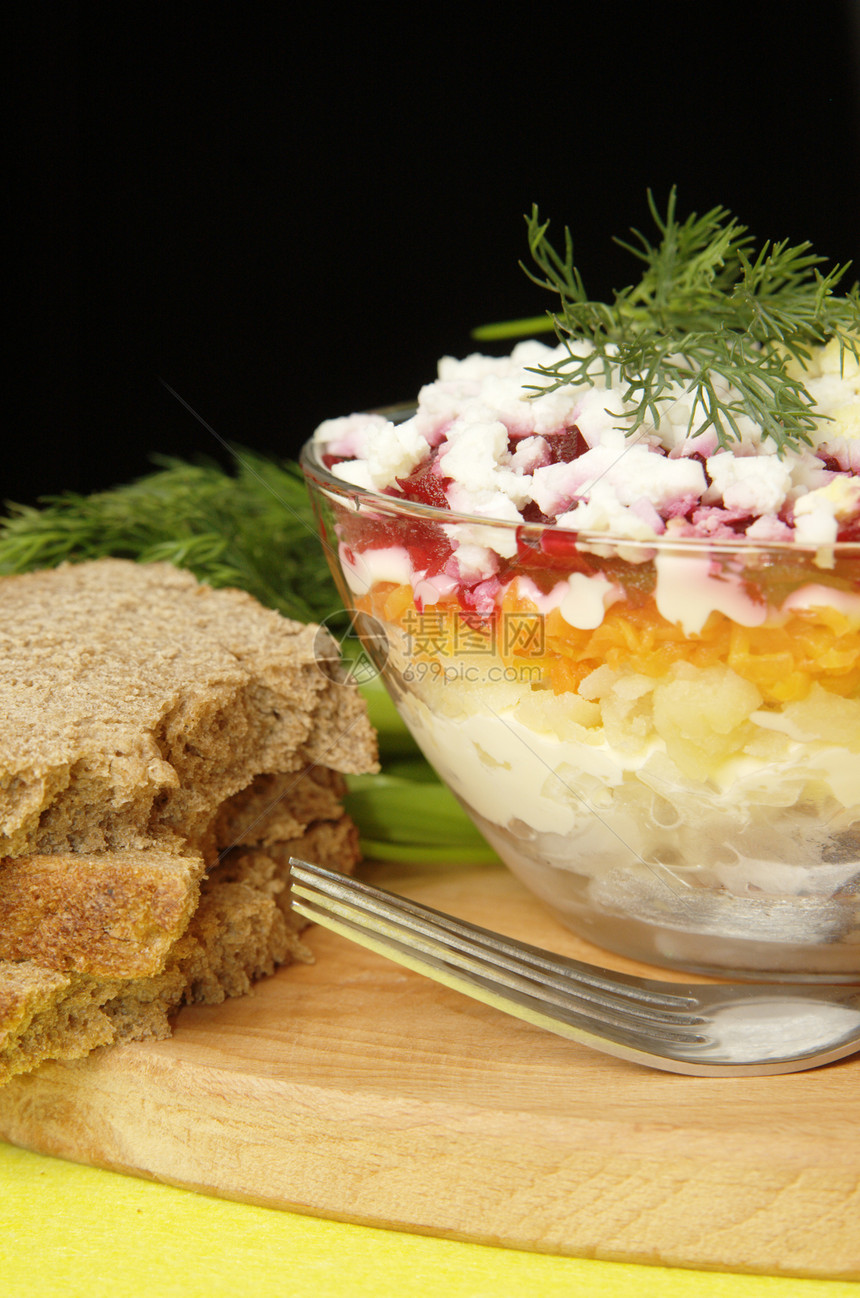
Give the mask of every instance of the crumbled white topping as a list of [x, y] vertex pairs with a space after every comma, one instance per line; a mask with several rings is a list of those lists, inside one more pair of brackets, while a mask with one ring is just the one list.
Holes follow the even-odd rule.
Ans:
[[590, 447], [598, 446], [609, 434], [619, 431], [617, 426], [624, 421], [623, 404], [619, 395], [607, 391], [604, 385], [598, 384], [593, 388], [579, 391], [579, 399], [573, 412], [573, 421]]
[[654, 510], [651, 517], [646, 516], [637, 508], [632, 508], [624, 505], [611, 485], [604, 481], [595, 485], [588, 498], [577, 505], [574, 509], [559, 515], [556, 520], [559, 526], [577, 531], [605, 533], [634, 540], [651, 540], [662, 531], [661, 520]]
[[452, 571], [460, 580], [469, 581], [475, 578], [486, 578], [494, 574], [498, 570], [499, 562], [498, 554], [493, 550], [469, 541], [467, 532], [466, 538], [460, 541], [451, 564]]
[[531, 474], [533, 470], [547, 460], [549, 453], [549, 448], [546, 438], [538, 436], [529, 436], [522, 439], [518, 444], [510, 459], [510, 467], [519, 473]]
[[394, 424], [378, 414], [354, 415], [324, 422], [317, 430], [314, 439], [323, 444], [326, 453], [334, 455], [351, 455], [357, 458], [336, 463], [332, 471], [337, 477], [364, 489], [381, 491], [395, 483], [397, 478], [406, 476], [430, 453], [428, 442], [415, 427], [415, 420]]
[[332, 470], [333, 474], [342, 480], [360, 489], [368, 491], [375, 491], [375, 485], [371, 476], [369, 464], [364, 460], [346, 460], [336, 465]]
[[[666, 534], [686, 536], [746, 535], [761, 542], [793, 539], [817, 546], [831, 544], [845, 520], [860, 515], [860, 498], [850, 473], [860, 474], [860, 362], [834, 342], [815, 350], [801, 376], [813, 400], [811, 413], [820, 418], [809, 446], [782, 450], [749, 417], [737, 417], [737, 438], [721, 448], [714, 428], [699, 432], [708, 414], [692, 393], [678, 383], [660, 399], [657, 426], [643, 425], [632, 439], [626, 435], [634, 408], [623, 400], [626, 384], [595, 359], [588, 382], [548, 391], [553, 378], [533, 371], [589, 355], [586, 343], [550, 347], [536, 340], [518, 344], [507, 357], [442, 358], [438, 380], [422, 388], [416, 415], [398, 426], [375, 414], [325, 422], [314, 437], [330, 455], [350, 457], [332, 469], [344, 482], [379, 491], [393, 487], [432, 453], [447, 484], [447, 500], [452, 511], [517, 523], [529, 508], [567, 527], [643, 540]], [[500, 554], [511, 547], [497, 528], [495, 541], [483, 536], [466, 543]], [[713, 380], [721, 400], [732, 400], [731, 388], [720, 378]], [[465, 565], [488, 571], [486, 560]], [[556, 439], [566, 436], [561, 453]]]
[[[464, 557], [471, 571], [487, 577], [496, 571], [497, 555], [506, 560], [515, 557], [517, 550], [515, 530], [509, 527], [463, 523], [452, 523], [444, 527], [445, 534], [455, 547], [455, 559], [459, 556], [461, 548], [466, 547]], [[489, 518], [499, 517], [489, 507], [482, 510], [474, 509], [470, 512], [481, 514]], [[502, 496], [509, 508], [512, 503]], [[508, 521], [519, 521], [519, 513], [516, 518]]]
[[705, 495], [707, 501], [721, 500], [725, 508], [757, 515], [777, 514], [784, 503], [791, 483], [791, 469], [786, 460], [771, 456], [750, 456], [738, 457], [726, 449], [708, 458], [707, 471], [713, 485]]
[[450, 427], [446, 444], [440, 452], [439, 467], [443, 477], [453, 479], [446, 495], [452, 508], [468, 513], [489, 513], [487, 506], [491, 504], [500, 508], [503, 512], [494, 516], [514, 519], [530, 498], [531, 477], [512, 467], [512, 457], [508, 449], [508, 429], [501, 421], [488, 419], [485, 412], [470, 405], [466, 413]]
[[354, 414], [324, 421], [315, 431], [315, 441], [323, 445], [327, 453], [339, 456], [362, 458], [365, 454], [367, 436], [370, 430], [387, 422], [382, 415], [368, 414]]
[[365, 454], [375, 486], [379, 491], [395, 484], [397, 478], [408, 476], [412, 470], [429, 455], [429, 446], [426, 440], [415, 427], [413, 420], [398, 424], [388, 423], [372, 428], [366, 437]]
[[792, 540], [793, 535], [792, 530], [787, 524], [774, 515], [764, 515], [756, 520], [746, 528], [745, 534], [747, 538], [766, 544], [771, 543], [782, 543]]
[[819, 450], [835, 459], [841, 469], [860, 473], [860, 395], [853, 401], [835, 409], [830, 423], [823, 428], [823, 435], [818, 444]]
[[448, 489], [447, 496], [451, 509], [460, 514], [470, 514], [517, 523], [521, 521], [520, 511], [509, 495], [502, 491], [498, 491], [491, 488], [472, 491], [455, 482]]
[[647, 446], [625, 439], [622, 433], [610, 429], [601, 443], [572, 461], [535, 469], [531, 494], [541, 510], [550, 517], [577, 500], [577, 509], [581, 509], [599, 493], [607, 500], [606, 489], [610, 487], [616, 499], [622, 506], [631, 506], [643, 498], [659, 511], [666, 506], [701, 497], [706, 487], [706, 481], [700, 462], [689, 459], [673, 459], [652, 453]]

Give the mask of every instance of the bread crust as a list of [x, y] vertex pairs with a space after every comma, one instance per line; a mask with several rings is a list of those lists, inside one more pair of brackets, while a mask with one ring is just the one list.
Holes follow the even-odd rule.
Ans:
[[6, 859], [0, 862], [0, 960], [37, 960], [43, 968], [63, 972], [81, 972], [102, 977], [136, 978], [149, 975], [161, 968], [177, 935], [184, 931], [197, 904], [204, 862], [199, 854], [136, 850], [86, 855], [63, 853]]

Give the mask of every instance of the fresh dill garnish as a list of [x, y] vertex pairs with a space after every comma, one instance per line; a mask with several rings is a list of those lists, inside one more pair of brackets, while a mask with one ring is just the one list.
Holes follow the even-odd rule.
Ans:
[[756, 251], [748, 229], [721, 206], [679, 222], [676, 216], [676, 190], [672, 189], [664, 218], [648, 191], [648, 204], [661, 239], [655, 244], [635, 229], [633, 243], [615, 240], [643, 264], [642, 280], [615, 293], [611, 304], [590, 301], [574, 260], [571, 233], [566, 229], [563, 255], [552, 246], [536, 206], [527, 218], [529, 250], [539, 273], [522, 266], [534, 283], [561, 297], [560, 309], [548, 318], [569, 354], [556, 363], [533, 369], [545, 381], [532, 389], [538, 392], [552, 391], [566, 384], [590, 383], [596, 371], [627, 384], [622, 397], [632, 410], [613, 412], [629, 434], [659, 421], [661, 407], [676, 401], [682, 391], [694, 397], [688, 432], [700, 434], [712, 427], [722, 447], [741, 437], [739, 418], [748, 415], [781, 450], [809, 443], [819, 418], [801, 376], [813, 346], [837, 338], [842, 351], [860, 355], [860, 293], [856, 284], [845, 297], [833, 292], [848, 270], [847, 264], [822, 273], [824, 259], [812, 252], [810, 243], [767, 242]]
[[264, 604], [300, 621], [320, 620], [343, 607], [324, 558], [307, 492], [297, 464], [282, 464], [245, 449], [235, 452], [232, 473], [213, 462], [189, 463], [174, 458], [152, 457], [160, 469], [135, 481], [90, 495], [70, 493], [45, 498], [41, 508], [7, 503], [7, 516], [0, 519], [0, 574], [10, 574], [108, 556], [127, 558], [143, 562], [167, 561], [193, 572], [201, 580], [215, 587], [234, 586], [246, 590]]

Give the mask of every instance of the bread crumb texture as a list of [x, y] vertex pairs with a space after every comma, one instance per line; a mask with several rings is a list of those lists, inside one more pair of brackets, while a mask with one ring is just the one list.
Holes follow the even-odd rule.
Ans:
[[247, 992], [254, 981], [293, 959], [308, 958], [289, 901], [288, 870], [291, 853], [349, 872], [358, 860], [358, 832], [342, 811], [343, 773], [377, 770], [375, 739], [357, 690], [338, 679], [336, 646], [319, 628], [289, 621], [238, 590], [213, 590], [172, 566], [105, 559], [0, 579], [0, 1082], [47, 1059], [78, 1058], [100, 1044], [169, 1034], [169, 1017], [183, 1002], [214, 1002]]

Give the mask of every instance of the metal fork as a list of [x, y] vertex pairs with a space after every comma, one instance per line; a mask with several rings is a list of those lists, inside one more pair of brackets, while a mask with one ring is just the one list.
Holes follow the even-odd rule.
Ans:
[[860, 1050], [860, 986], [811, 984], [689, 984], [645, 979], [576, 961], [492, 932], [365, 883], [291, 857], [293, 908], [300, 914], [376, 952], [482, 1002], [593, 1049], [665, 1071], [702, 1076], [737, 1076], [788, 1073], [820, 1066]]

